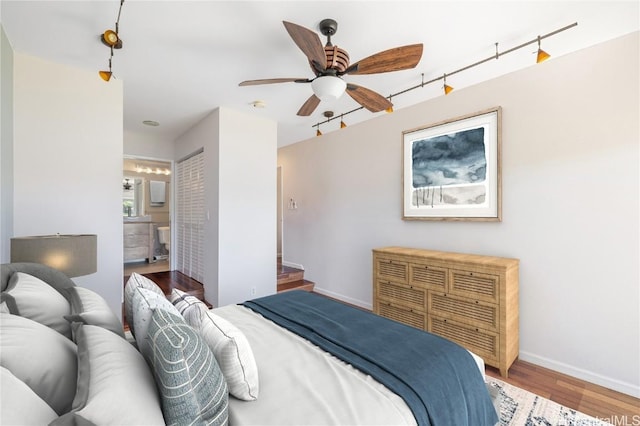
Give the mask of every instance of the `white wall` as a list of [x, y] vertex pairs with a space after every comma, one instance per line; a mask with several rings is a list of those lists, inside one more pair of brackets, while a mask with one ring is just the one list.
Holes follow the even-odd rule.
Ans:
[[[371, 248], [395, 245], [520, 258], [520, 358], [640, 397], [639, 236], [639, 33], [634, 34], [559, 58], [389, 114], [381, 114], [375, 119], [280, 149], [278, 161], [284, 173], [284, 198], [297, 200], [298, 210], [284, 210], [284, 260], [305, 265], [305, 277], [315, 282], [318, 290], [366, 307], [371, 307], [372, 289]], [[503, 198], [503, 221], [498, 223], [402, 221], [401, 214], [401, 132], [496, 106], [503, 107], [502, 158]]]
[[200, 149], [204, 148], [205, 186], [205, 203], [208, 219], [205, 223], [205, 262], [204, 281], [205, 299], [215, 306], [222, 306], [243, 301], [254, 297], [276, 293], [276, 175], [277, 127], [275, 122], [226, 108], [220, 108], [215, 110], [178, 139], [175, 146], [175, 158], [178, 160]]
[[4, 31], [4, 27], [0, 26], [0, 152], [0, 263], [8, 263], [10, 259], [10, 238], [13, 233], [13, 212], [12, 208], [13, 192], [13, 50]]
[[123, 84], [117, 80], [106, 83], [94, 72], [57, 64], [16, 52], [14, 56], [14, 168], [13, 236], [86, 233], [97, 234], [97, 273], [73, 279], [77, 284], [91, 289], [102, 295], [117, 315], [121, 315], [123, 264], [123, 242], [121, 208], [121, 193], [123, 146]]
[[277, 193], [277, 126], [275, 122], [227, 108], [220, 108], [219, 209], [219, 257], [220, 303], [225, 305], [275, 293], [277, 277], [276, 265]]
[[123, 140], [123, 149], [124, 155], [145, 158], [149, 158], [167, 160], [172, 160], [174, 157], [174, 140], [166, 137], [162, 134], [162, 127], [159, 126], [155, 135], [153, 134], [140, 133], [129, 131], [124, 131]]

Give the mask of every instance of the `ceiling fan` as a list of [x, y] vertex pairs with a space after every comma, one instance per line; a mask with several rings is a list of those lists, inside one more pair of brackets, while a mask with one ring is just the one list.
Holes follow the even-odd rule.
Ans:
[[348, 52], [331, 43], [331, 36], [337, 32], [337, 22], [332, 19], [324, 19], [319, 24], [320, 32], [327, 37], [327, 44], [323, 46], [317, 33], [294, 23], [283, 21], [284, 26], [295, 43], [307, 57], [315, 77], [310, 79], [306, 78], [279, 78], [242, 81], [239, 86], [259, 85], [288, 82], [303, 83], [311, 83], [314, 93], [302, 106], [296, 114], [300, 116], [310, 116], [322, 100], [335, 100], [345, 92], [366, 109], [372, 112], [380, 112], [393, 106], [390, 100], [370, 89], [351, 83], [345, 82], [341, 77], [346, 74], [355, 75], [372, 74], [403, 70], [416, 67], [422, 56], [423, 44], [408, 45], [394, 48], [379, 52], [350, 65]]

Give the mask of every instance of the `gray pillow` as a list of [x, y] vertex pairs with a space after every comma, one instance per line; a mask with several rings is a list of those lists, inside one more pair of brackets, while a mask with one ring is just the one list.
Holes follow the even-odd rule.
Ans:
[[160, 309], [154, 309], [149, 326], [149, 338], [152, 349], [152, 365], [161, 397], [163, 413], [167, 424], [196, 424], [219, 425], [228, 424], [228, 388], [214, 356], [197, 332], [179, 316]]
[[174, 314], [179, 316], [177, 309], [172, 305], [164, 295], [159, 295], [156, 293], [140, 287], [134, 289], [132, 300], [132, 309], [133, 323], [129, 325], [136, 330], [135, 337], [138, 349], [147, 360], [151, 357], [151, 351], [149, 343], [147, 339], [148, 329], [153, 310], [157, 308], [164, 309]]
[[56, 419], [58, 416], [48, 404], [43, 400], [30, 388], [7, 369], [0, 367], [0, 411], [0, 424], [5, 425], [22, 425], [26, 426], [30, 425], [37, 426], [45, 425]]
[[0, 295], [2, 302], [6, 303], [10, 313], [34, 320], [55, 330], [71, 339], [71, 330], [70, 325], [63, 317], [70, 314], [70, 305], [66, 298], [56, 290], [45, 282], [38, 278], [22, 272], [16, 272], [11, 276], [7, 289]]
[[123, 326], [106, 302], [100, 295], [86, 288], [76, 286], [65, 290], [70, 301], [71, 305], [71, 314], [64, 317], [68, 322], [79, 322], [89, 325], [95, 325], [109, 330], [121, 337], [124, 338], [124, 333]]
[[11, 314], [0, 314], [0, 365], [8, 369], [14, 375], [28, 386], [56, 412], [60, 415], [69, 411], [76, 392], [77, 368], [77, 348], [73, 342], [52, 329], [32, 320]]
[[164, 424], [160, 402], [152, 374], [142, 356], [124, 339], [101, 327], [89, 325], [79, 325], [76, 334], [78, 341], [78, 390], [73, 402], [73, 410], [50, 424], [54, 426], [67, 425], [160, 425]]
[[135, 272], [132, 273], [125, 286], [124, 293], [125, 317], [126, 320], [129, 325], [131, 333], [135, 336], [135, 331], [133, 328], [133, 303], [132, 299], [136, 288], [143, 288], [154, 292], [161, 296], [165, 296], [163, 292], [157, 284], [151, 280]]

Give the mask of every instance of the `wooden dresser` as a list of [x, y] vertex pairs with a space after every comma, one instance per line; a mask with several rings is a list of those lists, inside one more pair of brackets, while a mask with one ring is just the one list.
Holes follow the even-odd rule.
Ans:
[[515, 259], [397, 247], [373, 249], [373, 310], [377, 314], [437, 334], [456, 342], [483, 358], [486, 364], [498, 368], [503, 377], [507, 377], [509, 368], [519, 354], [519, 260]]

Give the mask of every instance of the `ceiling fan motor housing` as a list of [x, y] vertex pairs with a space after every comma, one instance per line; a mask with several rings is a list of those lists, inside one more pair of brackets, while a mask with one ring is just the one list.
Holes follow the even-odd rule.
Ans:
[[349, 56], [347, 52], [337, 46], [325, 46], [324, 48], [327, 60], [327, 69], [333, 69], [340, 73], [342, 73], [348, 68], [349, 64]]

